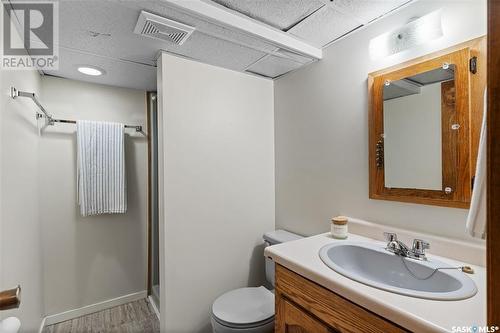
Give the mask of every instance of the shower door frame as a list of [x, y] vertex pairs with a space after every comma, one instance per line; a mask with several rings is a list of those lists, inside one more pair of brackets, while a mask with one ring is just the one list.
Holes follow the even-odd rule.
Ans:
[[[153, 184], [152, 165], [154, 163], [153, 158], [153, 152], [152, 135], [154, 131], [151, 127], [152, 107], [152, 103], [157, 103], [157, 92], [146, 92], [147, 118], [147, 125], [148, 165], [148, 189], [147, 212], [147, 292], [148, 296], [153, 296], [153, 286], [152, 282], [153, 274], [153, 253], [152, 249], [153, 237], [153, 217], [152, 202], [153, 198], [152, 193]], [[159, 270], [159, 254], [157, 257], [157, 267]], [[159, 296], [156, 301], [159, 303]], [[154, 304], [158, 307], [161, 304]]]

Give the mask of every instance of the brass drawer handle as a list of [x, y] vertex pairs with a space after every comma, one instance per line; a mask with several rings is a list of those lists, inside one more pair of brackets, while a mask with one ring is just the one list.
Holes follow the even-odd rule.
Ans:
[[7, 310], [17, 308], [20, 306], [21, 298], [20, 300], [21, 288], [19, 285], [16, 288], [8, 290], [2, 291], [0, 293], [0, 310]]

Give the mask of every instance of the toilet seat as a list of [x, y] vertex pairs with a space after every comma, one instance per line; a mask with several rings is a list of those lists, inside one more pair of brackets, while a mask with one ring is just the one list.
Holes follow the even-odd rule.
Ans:
[[214, 320], [220, 324], [229, 328], [244, 329], [259, 327], [266, 325], [274, 321], [274, 294], [263, 286], [257, 287], [242, 288], [230, 291], [222, 295], [216, 299], [212, 306], [212, 316]]
[[266, 326], [271, 323], [274, 327], [274, 315], [268, 319], [264, 321], [246, 324], [238, 324], [230, 323], [222, 321], [214, 316], [212, 318], [213, 321], [222, 326], [231, 329], [238, 330], [242, 330], [253, 329], [261, 327]]

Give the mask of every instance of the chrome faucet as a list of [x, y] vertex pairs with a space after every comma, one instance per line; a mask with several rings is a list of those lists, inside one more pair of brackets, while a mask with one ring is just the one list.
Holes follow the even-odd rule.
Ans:
[[411, 254], [411, 257], [415, 259], [423, 260], [427, 260], [425, 253], [425, 250], [430, 248], [430, 244], [427, 242], [423, 240], [419, 239], [414, 239], [413, 242]]
[[420, 239], [414, 239], [412, 249], [410, 249], [402, 242], [397, 239], [397, 234], [393, 233], [384, 232], [384, 236], [387, 241], [386, 250], [396, 254], [400, 256], [420, 260], [427, 260], [425, 253], [425, 250], [430, 248], [430, 244], [427, 242]]
[[397, 239], [397, 234], [393, 233], [384, 232], [384, 236], [387, 241], [386, 250], [387, 250], [401, 256], [405, 257], [409, 257], [410, 251], [410, 249], [402, 242]]

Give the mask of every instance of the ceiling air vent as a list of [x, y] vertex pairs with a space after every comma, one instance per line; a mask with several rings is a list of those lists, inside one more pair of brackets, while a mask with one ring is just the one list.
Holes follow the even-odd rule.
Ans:
[[143, 11], [141, 11], [138, 21], [134, 30], [134, 33], [152, 38], [168, 41], [177, 45], [182, 45], [189, 37], [194, 32], [195, 28], [169, 19]]

